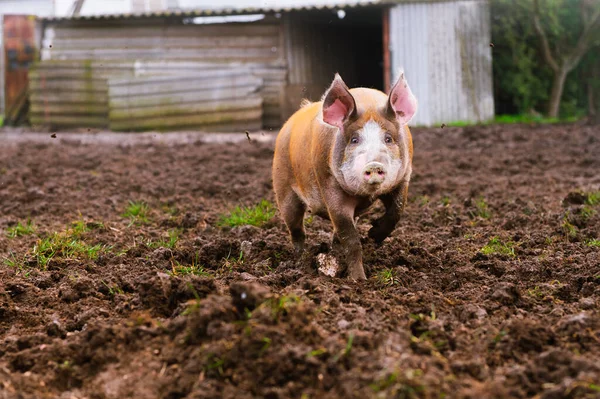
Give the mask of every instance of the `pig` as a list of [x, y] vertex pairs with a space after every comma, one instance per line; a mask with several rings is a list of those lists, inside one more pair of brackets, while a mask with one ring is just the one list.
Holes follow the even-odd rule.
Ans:
[[306, 211], [332, 221], [334, 231], [332, 248], [351, 280], [366, 280], [362, 259], [361, 239], [356, 227], [357, 217], [379, 199], [385, 207], [385, 214], [374, 222], [367, 235], [379, 245], [391, 234], [400, 218], [407, 200], [408, 187], [412, 169], [413, 146], [411, 133], [407, 125], [417, 110], [417, 101], [410, 89], [403, 72], [390, 91], [389, 96], [378, 90], [367, 88], [348, 88], [338, 73], [319, 103], [304, 101], [300, 109], [289, 118], [277, 136], [272, 170], [273, 186], [278, 208], [287, 227], [297, 255], [302, 254], [305, 243], [304, 217]]

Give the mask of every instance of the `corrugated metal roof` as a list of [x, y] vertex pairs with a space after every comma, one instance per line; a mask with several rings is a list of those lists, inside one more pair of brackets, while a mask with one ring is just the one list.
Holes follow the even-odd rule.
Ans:
[[262, 8], [258, 7], [236, 8], [210, 9], [163, 10], [165, 11], [137, 13], [105, 14], [101, 15], [83, 15], [72, 17], [46, 17], [41, 19], [45, 21], [68, 21], [101, 20], [136, 19], [147, 18], [187, 18], [211, 16], [245, 15], [252, 14], [262, 14], [283, 13], [295, 11], [320, 10], [333, 10], [364, 7], [394, 3], [394, 1], [388, 0], [363, 0], [359, 2], [349, 0], [347, 3], [320, 5], [308, 5], [289, 7], [270, 7]]

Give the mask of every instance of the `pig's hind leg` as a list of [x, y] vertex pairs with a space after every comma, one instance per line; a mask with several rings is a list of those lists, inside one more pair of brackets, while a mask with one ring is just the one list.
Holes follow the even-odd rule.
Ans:
[[291, 239], [297, 254], [301, 254], [304, 248], [305, 241], [304, 220], [304, 215], [306, 210], [306, 206], [303, 202], [293, 190], [290, 188], [277, 193], [277, 201], [284, 221], [290, 233]]

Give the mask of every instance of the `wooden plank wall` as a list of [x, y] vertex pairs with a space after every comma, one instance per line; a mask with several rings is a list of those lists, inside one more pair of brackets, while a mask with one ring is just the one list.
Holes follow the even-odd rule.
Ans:
[[[99, 62], [66, 60], [43, 62], [35, 66], [31, 73], [31, 102], [30, 117], [32, 124], [60, 127], [86, 127], [109, 128], [116, 131], [170, 130], [187, 129], [219, 131], [257, 130], [262, 126], [263, 102], [261, 90], [264, 81], [252, 73], [249, 67], [241, 65], [226, 66], [211, 64], [167, 62]], [[173, 69], [172, 73], [165, 73], [165, 68]]]
[[30, 106], [30, 121], [32, 125], [46, 125], [56, 127], [85, 127], [108, 128], [108, 87], [107, 82], [108, 76], [115, 74], [122, 75], [133, 74], [133, 66], [124, 64], [112, 65], [95, 63], [88, 61], [52, 61], [37, 63], [29, 72]]
[[258, 130], [262, 124], [262, 99], [259, 91], [263, 80], [252, 75], [247, 67], [233, 67], [214, 70], [198, 70], [192, 73], [150, 74], [130, 77], [109, 79], [109, 117], [111, 130], [120, 131], [168, 130], [189, 129], [212, 131], [223, 131]]
[[[108, 21], [49, 25], [46, 29], [42, 60], [33, 79], [35, 88], [32, 94], [32, 118], [37, 122], [65, 124], [72, 127], [86, 121], [88, 126], [106, 127], [121, 130], [200, 128], [204, 125], [220, 130], [238, 130], [242, 126], [239, 121], [254, 121], [244, 129], [281, 126], [282, 120], [282, 103], [287, 76], [280, 32], [280, 24], [271, 22], [243, 24], [184, 25], [162, 20], [127, 22], [115, 25]], [[244, 117], [218, 126], [216, 119], [209, 120], [199, 115], [192, 117], [192, 112], [182, 113], [182, 103], [188, 109], [206, 113], [214, 109], [244, 110]], [[234, 88], [225, 75], [215, 80], [223, 86], [208, 90], [206, 86], [215, 75], [215, 70], [236, 77], [233, 81], [242, 83]], [[53, 114], [47, 104], [52, 101], [64, 104], [61, 113], [73, 104], [73, 115]], [[46, 74], [42, 84], [41, 76], [51, 70], [62, 70], [73, 63], [77, 64], [72, 75], [55, 73], [56, 78]], [[256, 103], [260, 100], [262, 124], [256, 125]], [[60, 87], [65, 93], [59, 94], [45, 89], [42, 104], [41, 92], [49, 85], [54, 88]], [[196, 106], [190, 107], [195, 101], [199, 102]], [[73, 78], [71, 84], [64, 81]], [[137, 126], [127, 120], [136, 121]]]

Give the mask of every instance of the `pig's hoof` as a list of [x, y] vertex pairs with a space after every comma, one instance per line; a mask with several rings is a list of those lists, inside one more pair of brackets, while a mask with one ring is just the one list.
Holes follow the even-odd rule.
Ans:
[[368, 235], [376, 244], [382, 244], [384, 240], [388, 237], [388, 233], [380, 230], [379, 228], [375, 227], [374, 227], [369, 230]]
[[361, 270], [353, 270], [348, 272], [348, 278], [352, 280], [357, 281], [366, 280], [366, 276], [363, 268], [359, 269]]

